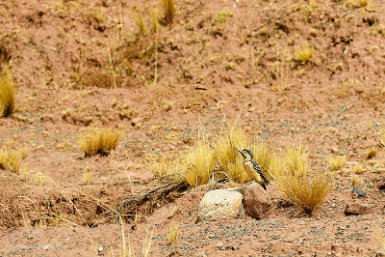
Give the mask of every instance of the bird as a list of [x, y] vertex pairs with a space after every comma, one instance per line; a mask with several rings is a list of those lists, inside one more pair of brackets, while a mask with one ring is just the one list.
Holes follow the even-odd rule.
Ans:
[[252, 152], [248, 149], [244, 149], [241, 151], [235, 148], [235, 150], [239, 152], [242, 155], [243, 159], [243, 165], [248, 175], [251, 177], [265, 189], [263, 190], [267, 190], [267, 186], [270, 182], [269, 181], [264, 174], [262, 169], [255, 159], [254, 158]]

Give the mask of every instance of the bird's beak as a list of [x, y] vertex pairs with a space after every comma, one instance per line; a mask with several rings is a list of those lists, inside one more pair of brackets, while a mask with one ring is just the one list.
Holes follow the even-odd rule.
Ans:
[[243, 157], [245, 158], [246, 157], [243, 152], [234, 147], [235, 150], [239, 152], [242, 156]]

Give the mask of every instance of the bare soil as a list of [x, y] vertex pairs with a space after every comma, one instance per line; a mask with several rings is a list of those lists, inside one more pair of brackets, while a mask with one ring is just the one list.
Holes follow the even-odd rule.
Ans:
[[[150, 256], [373, 256], [380, 246], [374, 234], [376, 229], [385, 229], [384, 215], [384, 193], [376, 186], [385, 179], [385, 151], [380, 147], [377, 132], [385, 122], [385, 30], [384, 1], [371, 0], [367, 6], [354, 8], [346, 1], [311, 1], [177, 0], [175, 22], [168, 26], [161, 26], [157, 33], [151, 31], [149, 11], [155, 4], [161, 14], [160, 1], [136, 1], [85, 0], [81, 1], [13, 0], [0, 2], [0, 35], [12, 57], [10, 65], [16, 87], [18, 109], [11, 118], [0, 118], [0, 145], [16, 149], [28, 147], [28, 155], [23, 164], [25, 172], [17, 174], [0, 169], [0, 256], [122, 256], [122, 227], [136, 252], [140, 253], [146, 231], [153, 228]], [[270, 218], [258, 221], [245, 217], [224, 222], [196, 223], [197, 205], [209, 187], [204, 186], [173, 194], [161, 201], [142, 207], [132, 218], [135, 223], [122, 225], [114, 212], [122, 199], [164, 184], [162, 180], [154, 180], [150, 166], [161, 156], [177, 156], [193, 148], [199, 131], [204, 128], [212, 141], [236, 121], [253, 138], [266, 141], [278, 151], [291, 144], [303, 144], [308, 147], [312, 171], [329, 172], [328, 157], [344, 154], [348, 161], [344, 168], [334, 174], [335, 189], [325, 205], [310, 218], [299, 214], [293, 206], [284, 206]], [[118, 146], [110, 156], [84, 158], [77, 141], [89, 127], [117, 127], [123, 134]], [[363, 186], [368, 198], [358, 198], [351, 194], [351, 169], [358, 164], [364, 165]], [[300, 63], [293, 59], [293, 52], [307, 42], [315, 53], [310, 62]], [[343, 214], [346, 204], [358, 203], [369, 208], [368, 214], [348, 217]], [[133, 9], [142, 14], [147, 30], [146, 35], [139, 35], [134, 20]], [[168, 244], [167, 234], [174, 225], [178, 227], [181, 233], [175, 245]], [[367, 160], [367, 150], [372, 147], [378, 148], [378, 153], [372, 160]], [[169, 217], [176, 206], [179, 212]], [[91, 180], [84, 179], [85, 174], [91, 174]]]

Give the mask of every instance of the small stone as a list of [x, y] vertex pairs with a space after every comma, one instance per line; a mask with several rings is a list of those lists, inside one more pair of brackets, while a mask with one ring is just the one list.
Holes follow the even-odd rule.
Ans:
[[383, 247], [381, 247], [376, 250], [376, 254], [379, 256], [384, 256], [385, 255], [385, 251]]
[[362, 215], [367, 213], [367, 207], [361, 205], [356, 203], [352, 204], [348, 204], [346, 207], [345, 212], [344, 212], [346, 216], [357, 215]]
[[43, 246], [44, 251], [45, 250], [49, 250], [50, 246], [51, 245], [47, 244]]
[[220, 242], [216, 244], [216, 248], [218, 248], [220, 250], [224, 250], [225, 248], [223, 243], [221, 242]]
[[104, 249], [103, 245], [102, 247], [101, 245], [98, 249], [98, 256], [104, 256], [104, 251], [105, 253]]
[[385, 181], [381, 182], [378, 184], [378, 189], [381, 190], [385, 190]]
[[353, 187], [352, 192], [353, 194], [358, 196], [359, 197], [364, 197], [364, 198], [366, 197], [366, 193], [361, 189], [357, 187]]

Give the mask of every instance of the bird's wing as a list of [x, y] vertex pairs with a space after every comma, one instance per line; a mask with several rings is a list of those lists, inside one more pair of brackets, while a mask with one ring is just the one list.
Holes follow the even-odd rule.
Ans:
[[262, 169], [259, 164], [255, 161], [253, 161], [252, 164], [253, 164], [253, 168], [261, 177], [265, 182], [266, 183], [268, 184], [269, 182], [267, 178], [265, 176], [262, 170]]

